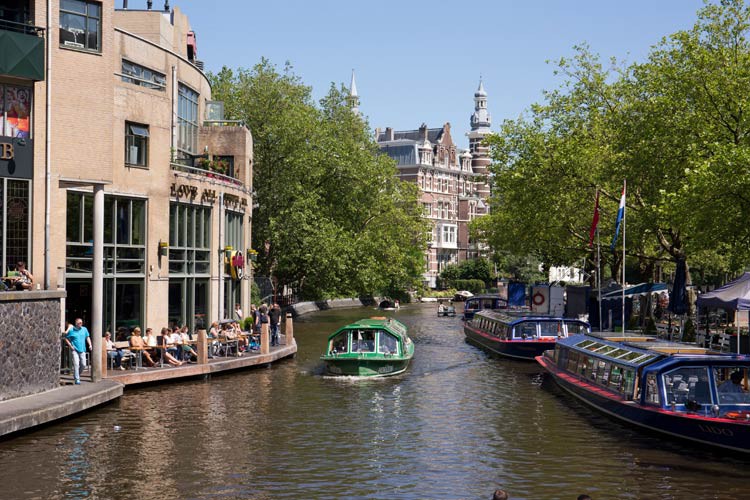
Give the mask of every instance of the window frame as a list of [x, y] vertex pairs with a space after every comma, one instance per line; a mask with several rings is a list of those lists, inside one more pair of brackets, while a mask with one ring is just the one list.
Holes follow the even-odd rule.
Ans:
[[[59, 3], [59, 18], [58, 22], [59, 28], [59, 47], [63, 49], [102, 54], [102, 22], [103, 6], [101, 2], [90, 0], [67, 0], [80, 3], [85, 6], [85, 12], [83, 13], [72, 10], [68, 10], [63, 7], [64, 0]], [[84, 42], [82, 45], [75, 42], [68, 44], [68, 41], [64, 41], [62, 35], [62, 31], [71, 32], [69, 29], [64, 29], [62, 24], [64, 15], [71, 16], [77, 16], [83, 19], [85, 28], [82, 33], [84, 36]], [[96, 48], [92, 48], [88, 47], [90, 33], [89, 20], [96, 20], [97, 28]], [[91, 6], [98, 6], [98, 18], [90, 14], [89, 10]]]
[[[125, 135], [124, 164], [129, 167], [148, 169], [149, 165], [150, 129], [148, 124], [140, 124], [133, 122], [125, 121]], [[131, 144], [131, 142], [142, 141], [143, 159], [143, 163], [134, 163], [130, 161], [129, 148], [137, 144]], [[142, 129], [145, 134], [138, 134], [132, 131], [135, 129]]]

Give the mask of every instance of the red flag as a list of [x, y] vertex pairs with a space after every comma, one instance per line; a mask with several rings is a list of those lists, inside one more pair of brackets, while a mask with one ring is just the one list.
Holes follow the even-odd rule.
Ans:
[[591, 248], [593, 244], [595, 234], [599, 219], [599, 192], [597, 189], [595, 208], [592, 222], [589, 234], [589, 248]]

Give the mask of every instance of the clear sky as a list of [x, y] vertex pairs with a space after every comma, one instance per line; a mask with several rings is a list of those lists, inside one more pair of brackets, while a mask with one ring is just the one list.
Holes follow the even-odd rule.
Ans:
[[[205, 62], [207, 71], [218, 71], [222, 66], [250, 68], [264, 56], [280, 67], [288, 60], [305, 83], [312, 86], [316, 100], [326, 93], [331, 82], [348, 84], [354, 68], [361, 101], [360, 109], [373, 128], [390, 126], [397, 130], [416, 129], [423, 122], [434, 128], [450, 121], [454, 139], [461, 148], [469, 146], [464, 134], [468, 131], [474, 91], [482, 74], [495, 131], [504, 118], [514, 118], [542, 98], [542, 90], [556, 88], [559, 83], [547, 61], [573, 55], [573, 45], [587, 42], [592, 51], [607, 59], [612, 56], [630, 61], [644, 60], [651, 46], [667, 35], [692, 26], [703, 0], [477, 0], [473, 1], [371, 0], [287, 0], [265, 1], [235, 0], [170, 0], [188, 15], [198, 38], [198, 58]], [[130, 8], [145, 8], [145, 0], [129, 0]], [[154, 9], [163, 7], [163, 0], [154, 0]]]

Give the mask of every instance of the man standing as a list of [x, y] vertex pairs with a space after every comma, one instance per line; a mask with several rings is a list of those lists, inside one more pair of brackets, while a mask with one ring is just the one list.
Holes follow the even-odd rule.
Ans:
[[269, 313], [270, 322], [271, 340], [271, 346], [275, 346], [279, 345], [279, 330], [281, 318], [281, 313], [280, 306], [276, 303], [274, 303]]
[[241, 309], [241, 307], [239, 303], [235, 303], [234, 314], [234, 319], [238, 322], [242, 322], [244, 318], [243, 313]]
[[85, 367], [87, 363], [86, 358], [87, 346], [90, 350], [92, 347], [89, 331], [83, 325], [82, 318], [77, 318], [74, 325], [70, 326], [66, 333], [65, 339], [72, 352], [74, 364], [74, 376], [76, 385], [80, 385], [80, 373]]

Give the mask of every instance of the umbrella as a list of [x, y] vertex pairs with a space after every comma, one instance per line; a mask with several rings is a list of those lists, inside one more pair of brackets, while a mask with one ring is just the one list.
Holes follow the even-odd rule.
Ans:
[[687, 273], [686, 268], [686, 263], [685, 259], [679, 259], [677, 262], [675, 277], [672, 290], [669, 301], [668, 310], [677, 315], [687, 314], [688, 310], [688, 306], [686, 284]]

